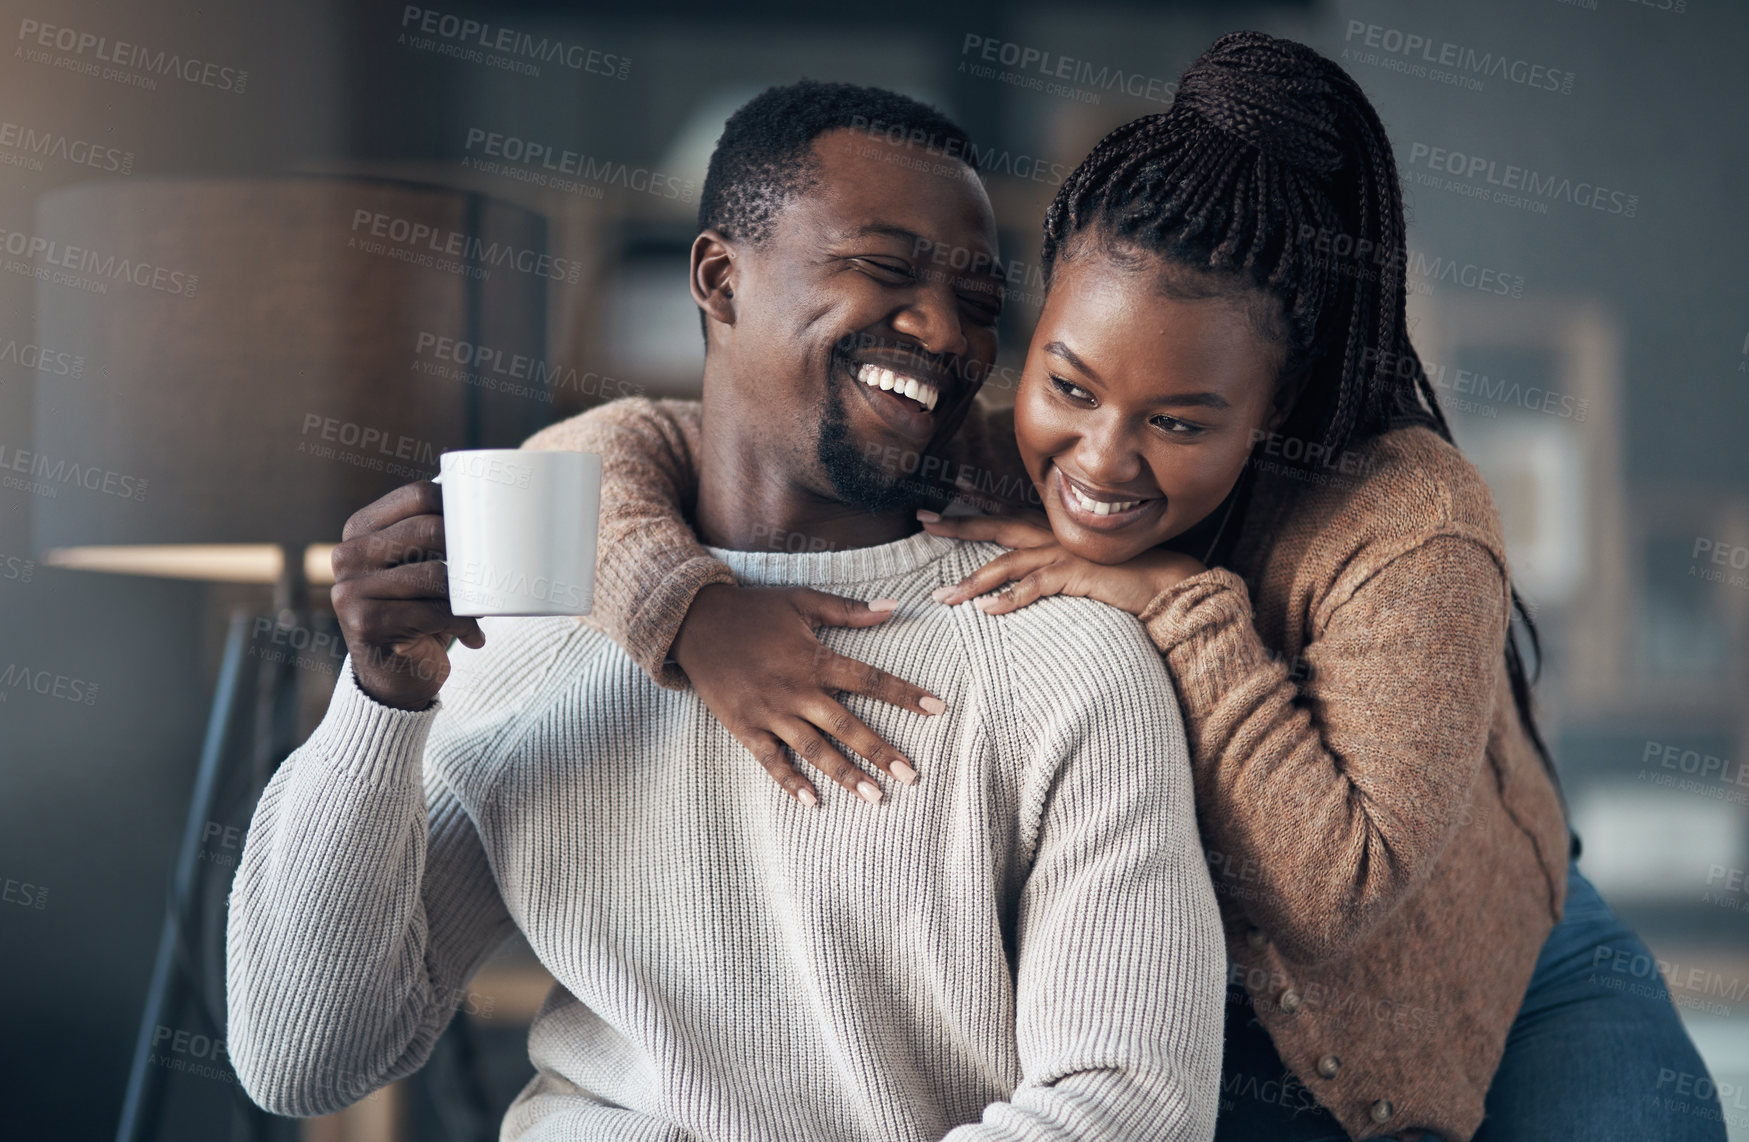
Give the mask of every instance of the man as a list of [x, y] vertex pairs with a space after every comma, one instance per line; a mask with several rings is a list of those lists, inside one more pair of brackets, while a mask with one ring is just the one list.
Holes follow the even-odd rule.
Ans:
[[[885, 595], [899, 614], [879, 627], [825, 634], [858, 657], [930, 686], [946, 707], [931, 717], [871, 705], [857, 712], [906, 755], [876, 760], [888, 788], [869, 779], [807, 807], [774, 786], [690, 692], [660, 689], [601, 633], [570, 618], [457, 620], [443, 593], [441, 505], [431, 483], [404, 486], [354, 516], [336, 553], [335, 607], [351, 650], [322, 726], [281, 768], [261, 799], [233, 890], [229, 923], [229, 1044], [246, 1090], [278, 1113], [329, 1113], [423, 1064], [476, 966], [518, 928], [559, 982], [529, 1034], [536, 1073], [506, 1115], [504, 1139], [995, 1140], [1210, 1139], [1218, 1094], [1224, 959], [1216, 905], [1195, 828], [1186, 744], [1159, 656], [1131, 617], [1084, 599], [1051, 599], [1001, 619], [928, 605], [929, 592], [978, 566], [996, 550], [917, 531], [909, 499], [863, 458], [889, 447], [921, 450], [958, 422], [995, 355], [995, 222], [957, 128], [927, 107], [879, 90], [814, 84], [769, 90], [730, 120], [711, 167], [727, 230], [707, 227], [693, 245], [690, 284], [707, 332], [697, 528], [742, 580]], [[974, 252], [965, 274], [917, 274], [914, 255], [930, 243]], [[793, 162], [736, 163], [760, 130], [795, 138]], [[810, 536], [809, 554], [770, 552], [774, 532]]]

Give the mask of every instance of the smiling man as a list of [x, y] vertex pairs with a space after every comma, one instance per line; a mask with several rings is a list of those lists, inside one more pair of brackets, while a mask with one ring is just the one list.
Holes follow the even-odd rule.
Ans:
[[[907, 710], [847, 697], [870, 727], [905, 751], [871, 758], [885, 780], [856, 774], [823, 798], [785, 796], [691, 691], [659, 687], [599, 630], [569, 618], [457, 619], [448, 612], [440, 563], [407, 559], [443, 547], [435, 487], [409, 484], [355, 515], [336, 554], [335, 606], [351, 650], [322, 726], [279, 769], [256, 811], [230, 903], [228, 994], [232, 1059], [251, 1098], [282, 1114], [329, 1113], [422, 1066], [479, 964], [517, 928], [559, 981], [529, 1034], [535, 1074], [507, 1113], [503, 1139], [1042, 1142], [1211, 1139], [1218, 1093], [1224, 964], [1215, 900], [1195, 827], [1186, 743], [1160, 657], [1131, 617], [1086, 599], [1052, 599], [998, 620], [928, 601], [1000, 550], [918, 532], [910, 492], [870, 455], [930, 449], [956, 426], [994, 356], [999, 283], [989, 274], [930, 273], [918, 251], [962, 248], [995, 265], [995, 223], [958, 129], [930, 108], [879, 89], [806, 83], [765, 92], [730, 119], [710, 166], [690, 275], [707, 334], [697, 528], [742, 581], [857, 592], [896, 615], [880, 625], [823, 632], [828, 644], [933, 688]], [[777, 532], [806, 535], [815, 551], [783, 554]], [[639, 524], [604, 503], [604, 536]], [[574, 446], [568, 421], [530, 444]]]

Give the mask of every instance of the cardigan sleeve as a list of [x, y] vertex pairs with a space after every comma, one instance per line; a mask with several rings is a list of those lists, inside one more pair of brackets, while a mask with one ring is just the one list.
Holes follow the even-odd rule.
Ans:
[[[701, 402], [625, 398], [604, 404], [535, 433], [521, 447], [592, 452], [602, 456], [601, 510], [593, 610], [588, 620], [615, 641], [660, 685], [674, 690], [686, 686], [685, 674], [667, 658], [697, 591], [712, 583], [736, 583], [733, 573], [699, 542], [688, 516], [695, 502], [699, 476], [696, 458], [702, 424]], [[1029, 489], [1014, 442], [1012, 409], [995, 409], [974, 403], [946, 458], [920, 475], [956, 485], [961, 495], [986, 510], [1010, 511], [1023, 506]]]
[[1243, 871], [1246, 911], [1289, 959], [1308, 964], [1343, 954], [1367, 935], [1429, 874], [1453, 833], [1485, 755], [1508, 606], [1504, 570], [1485, 546], [1467, 536], [1435, 533], [1392, 553], [1345, 598], [1316, 612], [1319, 622], [1298, 666], [1299, 682], [1260, 639], [1243, 579], [1222, 567], [1194, 575], [1156, 597], [1139, 616], [1163, 654], [1179, 695], [1192, 748], [1197, 800], [1213, 869]]
[[696, 498], [698, 476], [696, 457], [703, 407], [696, 401], [626, 398], [604, 404], [537, 432], [523, 444], [524, 448], [587, 451], [602, 456], [601, 509], [593, 607], [589, 620], [617, 643], [660, 685], [674, 690], [686, 686], [685, 675], [667, 656], [698, 590], [711, 583], [735, 583], [734, 574], [700, 543], [686, 515]]

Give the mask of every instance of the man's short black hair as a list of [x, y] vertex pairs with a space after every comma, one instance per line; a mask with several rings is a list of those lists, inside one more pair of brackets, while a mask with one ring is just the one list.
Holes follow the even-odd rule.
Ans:
[[911, 143], [921, 149], [937, 149], [976, 169], [975, 156], [966, 132], [935, 108], [909, 97], [879, 88], [804, 79], [791, 85], [770, 87], [730, 115], [714, 149], [702, 189], [698, 218], [700, 230], [715, 229], [730, 238], [758, 244], [768, 237], [776, 215], [791, 198], [816, 184], [819, 163], [810, 150], [814, 140], [831, 129], [850, 128], [867, 131], [872, 138]]

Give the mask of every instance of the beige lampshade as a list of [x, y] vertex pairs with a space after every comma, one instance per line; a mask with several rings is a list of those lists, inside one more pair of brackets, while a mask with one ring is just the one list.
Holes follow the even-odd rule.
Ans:
[[[542, 360], [546, 282], [553, 271], [540, 215], [481, 195], [433, 186], [358, 178], [292, 177], [247, 179], [124, 179], [75, 185], [39, 199], [36, 236], [48, 246], [38, 257], [37, 343], [83, 360], [78, 378], [38, 372], [30, 477], [41, 486], [33, 500], [36, 551], [97, 546], [333, 543], [349, 514], [400, 484], [435, 473], [439, 453], [457, 448], [514, 446], [548, 419], [535, 379], [499, 385], [504, 362]], [[468, 346], [486, 347], [498, 368], [481, 367]]]

